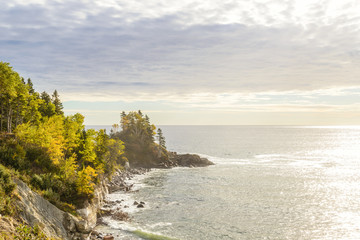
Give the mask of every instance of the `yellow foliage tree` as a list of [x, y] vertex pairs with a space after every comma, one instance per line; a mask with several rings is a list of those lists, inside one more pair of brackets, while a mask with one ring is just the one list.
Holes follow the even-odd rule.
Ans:
[[79, 194], [83, 194], [84, 195], [89, 196], [93, 195], [95, 183], [94, 182], [97, 176], [95, 169], [89, 166], [87, 166], [87, 167], [78, 172], [77, 185], [77, 190]]
[[40, 146], [46, 148], [50, 158], [53, 164], [58, 165], [64, 156], [64, 152], [63, 152], [65, 144], [63, 120], [62, 116], [56, 115], [49, 118], [44, 118], [42, 122], [38, 125], [33, 125], [29, 123], [22, 124], [17, 127], [15, 133], [18, 138], [26, 143], [35, 144]]
[[76, 171], [78, 167], [76, 160], [77, 160], [77, 156], [74, 152], [71, 156], [63, 160], [63, 162], [61, 165], [61, 173], [65, 180], [71, 182], [75, 181], [76, 177]]
[[111, 175], [114, 173], [115, 169], [119, 167], [119, 162], [120, 162], [122, 158], [124, 153], [125, 147], [122, 141], [121, 140], [109, 139], [106, 144], [107, 150], [107, 151], [104, 157], [104, 160], [106, 164], [106, 171]]
[[77, 114], [68, 116], [65, 118], [64, 125], [66, 144], [66, 148], [68, 152], [72, 152], [74, 149], [78, 147], [80, 143], [81, 133], [84, 128], [83, 122], [84, 120], [84, 116], [78, 113]]

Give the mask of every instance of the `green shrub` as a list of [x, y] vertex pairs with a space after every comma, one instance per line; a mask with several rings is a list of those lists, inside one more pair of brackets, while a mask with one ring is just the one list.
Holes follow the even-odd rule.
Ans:
[[26, 158], [29, 163], [31, 163], [32, 167], [33, 168], [37, 168], [47, 172], [51, 171], [51, 172], [55, 170], [51, 160], [48, 154], [47, 149], [33, 144], [27, 144], [26, 147]]
[[9, 172], [4, 166], [0, 164], [0, 186], [5, 193], [7, 195], [11, 195], [14, 190], [16, 186], [16, 184], [12, 181], [11, 176]]
[[14, 237], [14, 239], [19, 240], [49, 240], [48, 236], [47, 238], [46, 236], [36, 224], [33, 228], [24, 224], [22, 224], [16, 228], [16, 233], [19, 235]]
[[15, 139], [1, 139], [0, 144], [0, 157], [1, 163], [7, 166], [10, 166], [16, 169], [25, 169], [29, 167], [28, 163], [25, 160], [26, 151], [24, 149]]
[[42, 192], [42, 195], [52, 203], [55, 205], [59, 205], [60, 199], [60, 197], [58, 193], [52, 190], [54, 189], [50, 188]]
[[0, 214], [7, 215], [13, 215], [15, 211], [15, 209], [12, 203], [12, 201], [11, 197], [7, 196], [4, 192], [0, 190]]
[[16, 184], [12, 181], [11, 176], [9, 172], [4, 166], [0, 164], [0, 213], [3, 214], [7, 215], [11, 215], [14, 213], [15, 209], [14, 205], [12, 204], [12, 200], [13, 192], [16, 188]]
[[34, 187], [38, 189], [43, 189], [43, 184], [44, 186], [43, 180], [41, 176], [37, 174], [34, 174], [31, 179], [30, 182], [30, 184]]

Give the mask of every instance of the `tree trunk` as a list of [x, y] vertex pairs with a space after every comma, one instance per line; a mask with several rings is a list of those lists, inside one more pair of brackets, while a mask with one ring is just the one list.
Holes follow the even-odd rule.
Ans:
[[19, 111], [20, 105], [19, 103], [17, 106], [16, 114], [15, 123], [15, 129], [17, 127], [20, 120], [19, 119], [19, 113], [20, 109]]
[[10, 102], [9, 104], [9, 109], [7, 119], [8, 119], [7, 122], [7, 131], [8, 133], [12, 133], [12, 108]]
[[2, 103], [1, 104], [1, 110], [0, 125], [0, 133], [2, 131], [3, 127], [3, 122], [4, 116], [3, 115], [4, 111], [4, 107]]

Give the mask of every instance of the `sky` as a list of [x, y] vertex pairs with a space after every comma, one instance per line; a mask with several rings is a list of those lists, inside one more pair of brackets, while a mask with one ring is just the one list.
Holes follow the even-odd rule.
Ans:
[[119, 122], [120, 111], [132, 111], [140, 109], [150, 117], [152, 122], [158, 125], [360, 125], [360, 0], [229, 0], [148, 0], [144, 1], [116, 0], [0, 0], [0, 61], [8, 62], [24, 79], [31, 78], [37, 91], [51, 93], [56, 89], [59, 93], [67, 115], [79, 112], [83, 114], [87, 125], [110, 125]]

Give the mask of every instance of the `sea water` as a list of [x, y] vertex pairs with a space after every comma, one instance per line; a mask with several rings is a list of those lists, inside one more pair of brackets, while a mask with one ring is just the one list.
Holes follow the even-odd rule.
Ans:
[[216, 165], [203, 168], [177, 168], [166, 170], [153, 170], [137, 180], [138, 190], [130, 194], [130, 198], [146, 202], [144, 209], [134, 209], [130, 213], [132, 221], [128, 223], [112, 221], [106, 230], [114, 232], [122, 239], [139, 239], [139, 234], [131, 233], [136, 230], [177, 239], [360, 239], [360, 127], [308, 127], [286, 126], [161, 126], [165, 137], [168, 150], [184, 153], [196, 153], [213, 161]]

